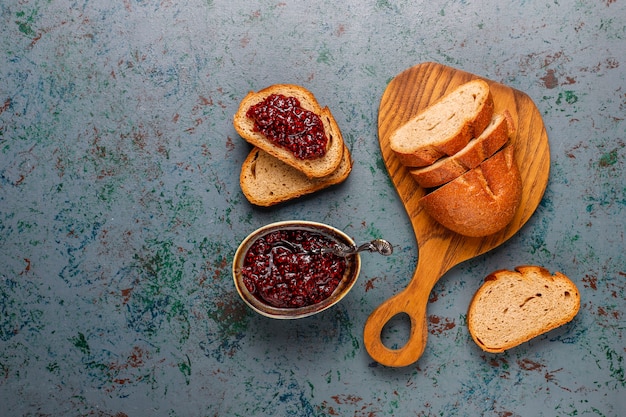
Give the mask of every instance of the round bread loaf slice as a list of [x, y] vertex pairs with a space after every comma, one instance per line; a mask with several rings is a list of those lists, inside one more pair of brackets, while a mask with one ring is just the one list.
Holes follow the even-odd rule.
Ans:
[[352, 161], [350, 153], [346, 146], [342, 154], [344, 158], [336, 171], [325, 177], [317, 178], [309, 178], [300, 171], [288, 165], [258, 148], [253, 148], [242, 165], [240, 176], [240, 185], [244, 195], [251, 204], [268, 207], [312, 193], [344, 181], [350, 174], [352, 167]]
[[480, 134], [490, 122], [494, 111], [494, 104], [489, 85], [484, 80], [476, 79], [463, 84], [442, 97], [412, 118], [392, 133], [389, 140], [391, 148], [402, 164], [408, 167], [420, 167], [429, 165], [445, 155], [453, 155], [465, 147], [470, 140]]
[[478, 165], [491, 156], [506, 144], [510, 136], [514, 134], [515, 129], [513, 120], [509, 112], [505, 110], [503, 113], [495, 114], [490, 123], [480, 135], [476, 138], [471, 140], [464, 148], [454, 155], [443, 157], [431, 165], [420, 168], [411, 169], [410, 173], [419, 185], [424, 188], [431, 188], [439, 186], [452, 180]]
[[580, 306], [580, 294], [575, 284], [566, 276], [558, 272], [553, 275], [543, 267], [535, 266], [519, 266], [514, 271], [504, 270], [496, 271], [487, 276], [484, 283], [475, 294], [469, 306], [467, 317], [468, 329], [475, 343], [486, 352], [499, 353], [519, 345], [537, 336], [570, 322], [578, 313]]
[[[336, 170], [341, 162], [344, 148], [344, 142], [339, 128], [328, 107], [321, 107], [312, 93], [308, 90], [300, 86], [289, 84], [275, 84], [257, 92], [250, 91], [243, 99], [233, 119], [234, 126], [239, 135], [248, 142], [287, 164], [297, 169], [310, 178], [327, 176]], [[255, 122], [245, 114], [254, 105], [260, 103], [272, 94], [278, 94], [288, 97], [295, 97], [299, 101], [302, 108], [314, 113], [321, 119], [325, 134], [328, 139], [325, 155], [314, 159], [301, 159], [295, 156], [292, 151], [277, 145], [269, 139], [262, 133], [255, 130]]]
[[504, 228], [513, 218], [520, 204], [522, 191], [522, 183], [520, 173], [514, 158], [514, 146], [508, 145], [475, 168], [427, 194], [418, 202], [431, 217], [445, 227], [464, 236], [475, 237], [486, 236], [497, 232]]

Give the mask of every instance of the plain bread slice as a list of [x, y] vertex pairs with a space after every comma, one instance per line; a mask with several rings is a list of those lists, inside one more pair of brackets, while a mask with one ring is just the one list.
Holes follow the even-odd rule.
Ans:
[[481, 134], [477, 138], [473, 139], [461, 150], [457, 153], [451, 156], [442, 158], [431, 165], [420, 168], [411, 169], [410, 173], [419, 185], [424, 188], [431, 188], [439, 186], [448, 182], [456, 178], [469, 170], [474, 168], [488, 158], [505, 145], [509, 138], [513, 135], [515, 130], [513, 119], [509, 112], [506, 109], [503, 113], [495, 114], [490, 123]]
[[558, 272], [553, 275], [543, 267], [535, 266], [519, 266], [514, 271], [502, 270], [496, 271], [487, 276], [484, 283], [476, 292], [469, 306], [467, 317], [467, 325], [472, 338], [481, 349], [488, 352], [498, 353], [519, 345], [537, 336], [570, 322], [578, 313], [580, 306], [580, 294], [575, 284], [566, 276]]
[[344, 181], [350, 173], [352, 168], [352, 161], [350, 153], [346, 146], [343, 152], [342, 162], [336, 171], [326, 177], [316, 178], [309, 178], [298, 170], [270, 155], [259, 148], [253, 148], [242, 165], [240, 176], [240, 185], [243, 193], [250, 203], [260, 206], [268, 207], [308, 194], [312, 193]]
[[445, 155], [452, 155], [464, 148], [471, 139], [479, 135], [490, 122], [494, 111], [494, 103], [488, 83], [480, 79], [476, 79], [461, 85], [439, 99], [409, 120], [392, 133], [389, 139], [390, 147], [403, 165], [410, 167], [420, 167], [429, 165]]

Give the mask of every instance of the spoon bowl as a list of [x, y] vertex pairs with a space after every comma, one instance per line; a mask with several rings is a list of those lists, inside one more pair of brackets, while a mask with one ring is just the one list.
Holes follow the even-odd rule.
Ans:
[[[252, 246], [259, 240], [276, 231], [301, 231], [312, 232], [340, 245], [355, 246], [354, 241], [343, 232], [329, 225], [308, 221], [297, 220], [295, 221], [285, 221], [269, 224], [254, 231], [241, 242], [234, 256], [232, 270], [236, 289], [243, 301], [254, 311], [264, 316], [276, 319], [296, 319], [311, 316], [332, 307], [345, 297], [354, 285], [360, 272], [361, 260], [358, 253], [353, 254], [345, 257], [346, 267], [340, 282], [333, 292], [326, 298], [316, 303], [300, 307], [286, 308], [273, 306], [256, 297], [245, 284], [242, 272], [246, 255]], [[283, 245], [279, 241], [276, 245]]]

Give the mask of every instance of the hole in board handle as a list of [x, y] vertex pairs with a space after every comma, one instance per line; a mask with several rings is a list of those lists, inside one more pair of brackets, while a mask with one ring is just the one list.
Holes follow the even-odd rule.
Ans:
[[410, 338], [411, 326], [410, 316], [407, 313], [401, 312], [392, 317], [383, 327], [381, 333], [381, 341], [383, 345], [389, 349], [395, 350], [400, 349], [407, 344]]

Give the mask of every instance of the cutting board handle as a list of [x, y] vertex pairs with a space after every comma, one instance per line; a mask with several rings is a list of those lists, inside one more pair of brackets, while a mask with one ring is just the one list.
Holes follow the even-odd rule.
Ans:
[[[373, 311], [366, 322], [364, 330], [364, 337], [366, 349], [372, 358], [382, 365], [394, 367], [400, 367], [412, 364], [419, 358], [425, 349], [427, 336], [427, 324], [425, 318], [425, 309], [412, 301], [409, 292], [403, 291], [386, 301]], [[398, 349], [391, 349], [384, 345], [381, 337], [383, 328], [392, 318], [401, 313], [405, 313], [409, 316], [411, 329], [407, 343]]]
[[[403, 291], [388, 299], [373, 311], [365, 323], [364, 332], [364, 344], [371, 357], [382, 365], [396, 367], [407, 366], [417, 361], [424, 351], [428, 335], [427, 317], [426, 313], [428, 300], [432, 289], [442, 274], [441, 269], [441, 261], [432, 261], [433, 257], [423, 256], [425, 251], [420, 251], [420, 256], [416, 270], [410, 283]], [[397, 349], [391, 349], [384, 345], [381, 337], [384, 326], [393, 318], [403, 312], [410, 317], [410, 329], [409, 338], [405, 345]]]

